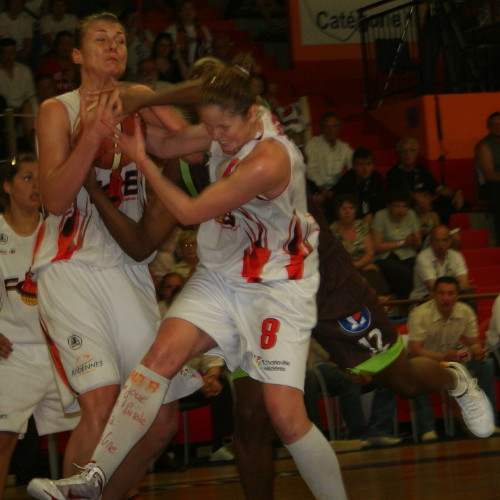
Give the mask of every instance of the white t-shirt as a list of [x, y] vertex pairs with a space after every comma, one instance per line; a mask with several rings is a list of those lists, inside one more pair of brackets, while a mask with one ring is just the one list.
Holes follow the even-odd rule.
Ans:
[[[42, 16], [40, 20], [40, 27], [42, 35], [48, 34], [52, 34], [53, 38], [61, 31], [68, 31], [74, 34], [75, 27], [78, 20], [77, 17], [72, 14], [64, 14], [62, 19], [58, 22], [51, 13], [47, 15]], [[43, 46], [43, 52], [46, 52], [52, 49], [52, 47], [47, 46], [44, 41]]]
[[33, 80], [33, 75], [29, 67], [16, 61], [14, 64], [13, 75], [11, 79], [4, 70], [0, 67], [0, 94], [5, 97], [8, 106], [17, 108], [21, 107], [24, 101], [35, 95], [36, 92]]
[[325, 140], [323, 135], [313, 137], [306, 143], [305, 152], [307, 164], [306, 169], [306, 176], [319, 187], [323, 187], [330, 188], [338, 182], [343, 173], [352, 167], [352, 159], [353, 149], [346, 143], [338, 139], [333, 147]]
[[430, 246], [420, 252], [417, 256], [414, 269], [413, 280], [414, 287], [409, 298], [418, 298], [426, 296], [429, 292], [425, 284], [426, 280], [434, 280], [443, 276], [457, 276], [466, 275], [468, 272], [464, 257], [458, 252], [452, 249], [448, 249], [445, 259], [443, 263], [439, 262]]
[[4, 38], [13, 38], [16, 42], [17, 50], [20, 51], [23, 47], [25, 39], [33, 38], [33, 26], [34, 20], [30, 15], [22, 11], [15, 20], [12, 20], [6, 12], [0, 12], [0, 35]]

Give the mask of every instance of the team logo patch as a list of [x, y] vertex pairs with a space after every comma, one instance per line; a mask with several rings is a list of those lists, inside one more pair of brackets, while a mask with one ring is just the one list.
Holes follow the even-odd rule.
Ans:
[[286, 360], [266, 360], [259, 356], [255, 355], [253, 357], [253, 363], [256, 368], [261, 371], [274, 372], [278, 371], [282, 372], [286, 372], [288, 367], [290, 366], [290, 362]]
[[73, 376], [79, 376], [91, 372], [100, 367], [104, 365], [102, 360], [94, 360], [92, 356], [88, 354], [83, 354], [76, 359], [75, 367], [70, 374]]
[[4, 233], [0, 233], [0, 244], [5, 245], [3, 244], [7, 244], [8, 240], [8, 236]]
[[68, 343], [69, 347], [73, 350], [77, 350], [80, 349], [83, 343], [81, 338], [77, 335], [71, 335], [68, 339]]
[[364, 331], [370, 326], [371, 322], [371, 314], [368, 308], [364, 307], [363, 309], [356, 313], [350, 316], [337, 320], [342, 329], [349, 333], [356, 334], [360, 333]]

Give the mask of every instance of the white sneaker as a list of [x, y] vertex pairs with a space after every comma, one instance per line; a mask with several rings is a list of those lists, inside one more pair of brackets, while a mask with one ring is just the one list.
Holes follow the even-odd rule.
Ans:
[[438, 439], [438, 435], [437, 435], [436, 431], [432, 430], [422, 434], [420, 440], [423, 442], [427, 442], [434, 441]]
[[231, 448], [233, 447], [229, 444], [226, 444], [212, 453], [209, 458], [210, 463], [211, 462], [224, 461], [230, 461], [235, 459], [234, 453]]
[[442, 362], [441, 364], [449, 368], [454, 370], [460, 380], [459, 384], [465, 382], [467, 389], [463, 394], [458, 395], [452, 390], [448, 391], [455, 399], [460, 408], [465, 423], [471, 432], [478, 437], [489, 437], [494, 431], [494, 415], [491, 403], [483, 391], [477, 384], [477, 379], [473, 378], [466, 368], [461, 363], [453, 362]]
[[27, 488], [28, 493], [33, 497], [40, 500], [56, 500], [77, 499], [100, 500], [105, 482], [105, 476], [101, 469], [94, 463], [90, 463], [83, 467], [82, 472], [76, 475], [58, 480], [53, 480], [42, 478], [35, 478], [30, 481]]

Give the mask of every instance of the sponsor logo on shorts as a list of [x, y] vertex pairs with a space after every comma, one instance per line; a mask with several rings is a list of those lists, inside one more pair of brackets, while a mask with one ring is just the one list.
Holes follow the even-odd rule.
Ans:
[[191, 369], [187, 367], [184, 367], [180, 369], [178, 373], [179, 373], [180, 377], [184, 379], [184, 380], [188, 380], [192, 379], [197, 378], [197, 374]]
[[4, 245], [5, 244], [8, 242], [8, 236], [4, 233], [0, 233], [0, 244]]
[[76, 361], [76, 365], [72, 372], [72, 376], [79, 376], [91, 372], [100, 367], [104, 365], [102, 360], [94, 360], [92, 356], [88, 354], [85, 354], [78, 357]]
[[363, 309], [356, 313], [350, 316], [337, 320], [339, 324], [345, 331], [349, 333], [358, 334], [366, 330], [370, 326], [371, 322], [371, 314], [368, 308], [364, 307]]
[[262, 371], [274, 372], [278, 371], [281, 372], [285, 372], [290, 365], [290, 362], [285, 360], [266, 360], [258, 356], [254, 355], [253, 363], [256, 368]]
[[6, 413], [1, 410], [0, 411], [0, 420], [5, 419], [9, 418], [8, 417], [8, 413]]
[[83, 342], [81, 337], [77, 335], [71, 335], [68, 339], [68, 343], [69, 347], [73, 350], [77, 350], [81, 348]]

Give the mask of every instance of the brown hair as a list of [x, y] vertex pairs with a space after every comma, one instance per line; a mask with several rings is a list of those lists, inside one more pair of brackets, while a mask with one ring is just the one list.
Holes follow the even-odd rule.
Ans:
[[126, 35], [126, 30], [122, 23], [115, 14], [108, 12], [98, 12], [90, 15], [78, 21], [78, 22], [75, 28], [74, 36], [74, 40], [75, 48], [81, 49], [82, 44], [82, 40], [85, 34], [91, 25], [96, 22], [101, 20], [106, 21], [113, 22], [120, 25]]
[[38, 161], [34, 152], [20, 152], [10, 159], [3, 161], [0, 166], [0, 207], [2, 210], [10, 204], [10, 197], [4, 190], [3, 186], [5, 182], [11, 183], [14, 177], [18, 174], [20, 164], [27, 162], [36, 162]]

